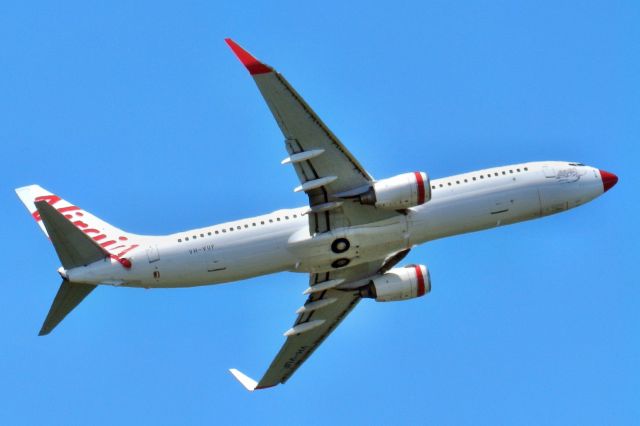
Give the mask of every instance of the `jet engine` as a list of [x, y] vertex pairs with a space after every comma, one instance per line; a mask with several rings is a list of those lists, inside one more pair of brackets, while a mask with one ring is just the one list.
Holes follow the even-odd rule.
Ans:
[[359, 195], [360, 203], [368, 205], [373, 205], [379, 208], [397, 210], [421, 205], [430, 200], [431, 196], [431, 189], [429, 177], [425, 172], [411, 172], [402, 174], [375, 182], [371, 188], [366, 192]]
[[372, 278], [369, 284], [360, 289], [360, 297], [373, 298], [378, 302], [395, 301], [399, 301], [423, 296], [431, 290], [431, 285], [430, 274], [427, 267], [423, 265], [410, 265], [400, 268], [393, 268], [383, 274]]

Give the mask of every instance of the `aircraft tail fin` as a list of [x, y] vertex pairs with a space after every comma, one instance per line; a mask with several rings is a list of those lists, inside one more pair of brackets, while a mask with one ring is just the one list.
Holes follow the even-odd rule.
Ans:
[[[64, 268], [68, 270], [74, 268], [88, 265], [111, 257], [116, 259], [126, 268], [131, 266], [131, 262], [122, 256], [140, 245], [132, 243], [139, 240], [140, 236], [129, 234], [103, 221], [89, 213], [36, 185], [16, 188], [16, 193], [43, 231], [49, 238]], [[64, 279], [55, 297], [48, 314], [39, 333], [40, 336], [48, 334], [91, 292], [95, 289], [96, 285], [73, 282], [66, 279], [66, 274], [62, 274]]]
[[84, 266], [111, 256], [108, 252], [90, 237], [78, 228], [61, 213], [45, 201], [36, 201], [35, 204], [37, 211], [62, 264], [65, 269], [71, 269], [80, 266]]
[[[89, 264], [110, 257], [109, 253], [90, 237], [71, 222], [65, 216], [46, 201], [35, 201], [37, 211], [62, 264], [65, 269], [69, 269]], [[49, 334], [97, 285], [75, 283], [64, 279], [58, 291], [38, 336]]]
[[47, 335], [92, 291], [97, 287], [96, 285], [75, 283], [63, 280], [39, 333], [39, 336]]
[[[94, 242], [98, 247], [104, 250], [107, 254], [120, 259], [128, 252], [139, 246], [140, 236], [128, 233], [109, 224], [90, 213], [37, 185], [31, 185], [15, 189], [18, 196], [42, 230], [52, 241], [56, 245], [55, 238], [50, 235], [51, 231], [43, 218], [42, 209], [46, 209], [50, 218], [49, 222], [56, 223], [55, 229], [62, 227], [66, 230], [62, 233], [67, 236], [67, 240], [71, 239], [70, 246], [79, 245], [77, 251], [84, 251], [84, 247], [89, 247], [89, 242]], [[67, 244], [62, 244], [55, 247], [62, 261], [60, 247]], [[95, 254], [95, 249], [90, 247], [89, 252]], [[36, 208], [37, 204], [41, 204], [41, 208]], [[83, 233], [86, 238], [79, 238]], [[78, 232], [72, 232], [74, 227]], [[64, 256], [68, 259], [74, 257]], [[71, 263], [79, 261], [77, 259]]]

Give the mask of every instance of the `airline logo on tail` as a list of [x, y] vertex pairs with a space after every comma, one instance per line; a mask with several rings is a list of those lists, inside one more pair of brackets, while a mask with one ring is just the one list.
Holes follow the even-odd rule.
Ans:
[[[34, 202], [45, 201], [63, 215], [78, 228], [88, 235], [103, 248], [109, 252], [114, 259], [119, 260], [128, 253], [137, 248], [140, 244], [132, 244], [129, 240], [125, 233], [113, 227], [87, 212], [56, 195], [50, 193], [37, 185], [33, 185], [28, 187], [20, 188], [16, 191], [25, 205], [29, 210], [32, 216], [46, 233], [39, 213], [35, 208]], [[122, 234], [116, 237], [118, 233]]]

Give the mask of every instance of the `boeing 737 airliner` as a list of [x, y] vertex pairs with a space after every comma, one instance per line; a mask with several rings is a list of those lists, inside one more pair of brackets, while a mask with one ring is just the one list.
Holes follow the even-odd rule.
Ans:
[[54, 246], [62, 266], [58, 269], [63, 281], [39, 334], [47, 334], [98, 285], [155, 288], [176, 288], [223, 283], [283, 271], [307, 273], [309, 277], [305, 303], [296, 311], [297, 317], [292, 327], [284, 333], [286, 341], [261, 379], [255, 381], [235, 369], [229, 370], [250, 391], [285, 383], [302, 364], [364, 297], [379, 301], [399, 301], [423, 296], [431, 290], [430, 273], [425, 265], [398, 265], [414, 246], [436, 239], [537, 218], [571, 209], [598, 197], [615, 185], [618, 179], [614, 174], [576, 162], [554, 161], [530, 162], [480, 170], [433, 180], [424, 172], [417, 171], [377, 180], [371, 176], [280, 74], [255, 58], [228, 38], [227, 43], [252, 76], [283, 134], [287, 157], [281, 162], [293, 166], [300, 183], [293, 191], [305, 191], [309, 200], [308, 206], [271, 212], [263, 215], [165, 236], [146, 236], [129, 233], [112, 226], [79, 207], [36, 185], [16, 189], [17, 194]]

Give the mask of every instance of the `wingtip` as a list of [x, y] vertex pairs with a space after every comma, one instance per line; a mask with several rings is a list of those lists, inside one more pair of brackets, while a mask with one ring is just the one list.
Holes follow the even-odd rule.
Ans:
[[245, 50], [238, 44], [230, 38], [225, 38], [225, 41], [240, 61], [247, 69], [251, 75], [262, 74], [272, 72], [272, 68], [264, 64], [254, 57], [248, 52]]
[[46, 323], [46, 319], [45, 321], [42, 325], [40, 330], [38, 334], [38, 336], [44, 336], [50, 334], [53, 329]]
[[229, 371], [248, 391], [253, 392], [257, 387], [258, 383], [235, 368], [231, 368]]

